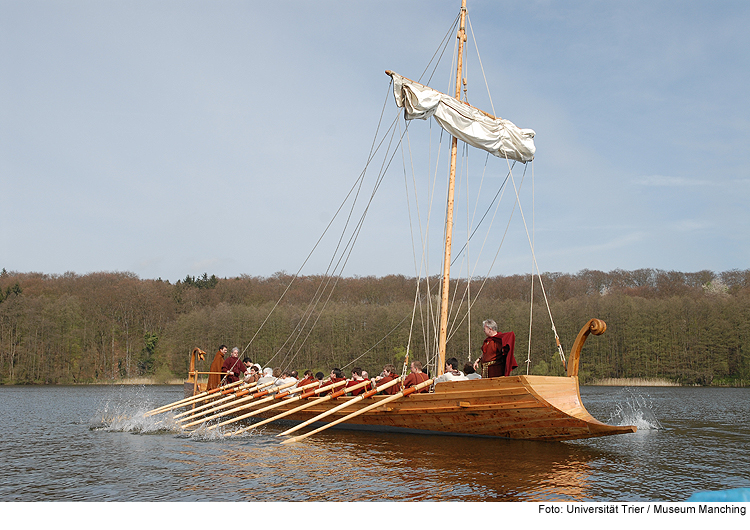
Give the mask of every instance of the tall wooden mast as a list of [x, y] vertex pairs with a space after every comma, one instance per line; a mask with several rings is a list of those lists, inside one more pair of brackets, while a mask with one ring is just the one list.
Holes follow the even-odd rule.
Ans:
[[[437, 374], [440, 375], [444, 373], [447, 336], [448, 308], [451, 253], [453, 222], [454, 192], [458, 139], [454, 136], [452, 140], [446, 218], [445, 250], [441, 296], [441, 305], [437, 368]], [[459, 29], [457, 34], [458, 42], [457, 69], [455, 87], [455, 98], [460, 101], [460, 96], [462, 73], [463, 47], [466, 37], [465, 28], [466, 0], [462, 0]]]

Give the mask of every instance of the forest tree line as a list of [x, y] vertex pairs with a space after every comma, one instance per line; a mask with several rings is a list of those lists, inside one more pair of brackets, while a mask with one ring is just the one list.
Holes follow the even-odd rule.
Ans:
[[[0, 275], [0, 384], [68, 384], [113, 382], [144, 375], [166, 380], [187, 375], [190, 351], [197, 346], [209, 354], [197, 369], [206, 370], [220, 344], [240, 348], [243, 355], [264, 366], [329, 372], [331, 368], [360, 366], [375, 374], [387, 363], [402, 363], [408, 349], [409, 358], [429, 362], [434, 351], [439, 279], [422, 279], [418, 291], [415, 279], [402, 276], [338, 278], [315, 276], [295, 277], [281, 272], [269, 277], [245, 276], [221, 279], [207, 274], [178, 281], [144, 280], [131, 273], [109, 272], [54, 275], [3, 271]], [[515, 355], [520, 366], [515, 372], [545, 375], [564, 375], [564, 365], [557, 352], [549, 312], [566, 355], [581, 327], [592, 317], [603, 319], [609, 328], [603, 336], [589, 338], [581, 355], [580, 376], [582, 384], [604, 378], [658, 378], [685, 384], [746, 386], [750, 380], [750, 270], [687, 273], [649, 269], [630, 271], [582, 271], [576, 274], [552, 273], [541, 275], [544, 291], [526, 275], [451, 281], [451, 328], [447, 354], [465, 362], [478, 356], [483, 339], [482, 320], [496, 319], [500, 331], [514, 331], [517, 337]], [[468, 316], [464, 316], [467, 286], [472, 302]], [[534, 323], [529, 348], [529, 319]]]

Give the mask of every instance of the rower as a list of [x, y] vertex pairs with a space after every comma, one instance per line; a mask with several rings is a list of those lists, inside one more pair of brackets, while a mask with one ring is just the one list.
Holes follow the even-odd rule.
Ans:
[[312, 370], [306, 370], [304, 373], [304, 377], [297, 385], [297, 387], [301, 387], [317, 382], [317, 380], [314, 376]]
[[[411, 364], [411, 372], [405, 379], [403, 384], [404, 388], [408, 388], [412, 386], [415, 386], [427, 380], [428, 376], [422, 370], [423, 366], [420, 361], [413, 361]], [[425, 393], [429, 392], [429, 386], [427, 386], [418, 391], [418, 393]]]
[[[376, 385], [379, 386], [389, 382], [397, 378], [396, 371], [394, 365], [390, 364], [386, 364], [383, 369], [382, 375], [375, 378]], [[391, 395], [397, 394], [400, 390], [400, 385], [393, 385], [381, 391], [382, 394], [386, 394]]]
[[[361, 383], [365, 381], [362, 375], [362, 368], [356, 367], [351, 370], [352, 375], [351, 379], [347, 383], [346, 388], [351, 387]], [[355, 396], [359, 395], [363, 393], [367, 390], [369, 385], [366, 385], [362, 387], [351, 391], [347, 395]]]
[[[323, 386], [332, 385], [339, 382], [346, 381], [346, 378], [343, 377], [343, 373], [340, 368], [333, 368], [330, 374], [329, 380], [323, 384]], [[331, 390], [327, 390], [319, 394], [322, 396], [327, 395]]]
[[456, 358], [451, 358], [446, 361], [445, 371], [444, 374], [436, 378], [434, 381], [436, 383], [452, 381], [464, 381], [468, 380], [465, 374], [459, 370], [458, 371], [459, 363]]
[[245, 375], [244, 379], [246, 383], [255, 383], [259, 380], [261, 376], [259, 372], [260, 368], [258, 364], [252, 364], [249, 368]]

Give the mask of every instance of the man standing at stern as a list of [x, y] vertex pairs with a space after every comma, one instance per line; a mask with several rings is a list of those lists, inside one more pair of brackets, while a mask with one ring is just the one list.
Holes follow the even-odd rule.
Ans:
[[482, 346], [482, 356], [474, 362], [474, 368], [478, 370], [480, 362], [482, 367], [482, 378], [509, 376], [513, 369], [518, 367], [514, 354], [515, 336], [514, 332], [500, 333], [497, 332], [497, 325], [495, 321], [487, 319], [483, 323], [483, 327], [486, 337]]
[[220, 385], [222, 378], [221, 372], [225, 357], [224, 357], [227, 352], [227, 346], [222, 344], [216, 354], [209, 368], [210, 373], [208, 379], [206, 390], [211, 390], [216, 388]]
[[232, 351], [230, 357], [225, 360], [221, 369], [225, 373], [226, 383], [228, 384], [237, 382], [242, 375], [243, 377], [246, 370], [246, 366], [239, 358], [239, 350], [236, 346]]

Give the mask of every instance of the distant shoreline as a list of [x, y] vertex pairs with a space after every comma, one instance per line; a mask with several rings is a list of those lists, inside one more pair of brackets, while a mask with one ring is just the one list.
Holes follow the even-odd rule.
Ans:
[[[611, 386], [626, 387], [630, 386], [637, 387], [671, 387], [694, 386], [692, 385], [684, 385], [664, 379], [634, 378], [603, 378], [584, 383], [580, 386]], [[164, 380], [160, 378], [145, 377], [114, 380], [90, 383], [74, 383], [70, 386], [113, 386], [117, 385], [134, 386], [142, 385], [147, 386], [159, 385], [168, 386], [181, 386], [185, 383], [183, 379], [175, 378]], [[0, 383], [0, 386], [28, 386], [28, 384], [6, 384]]]
[[176, 378], [169, 379], [165, 381], [150, 377], [141, 377], [139, 378], [131, 378], [105, 383], [94, 383], [97, 384], [128, 385], [184, 385], [184, 380]]
[[[684, 386], [665, 379], [631, 378], [603, 378], [587, 383], [581, 386], [624, 386], [677, 387]], [[104, 383], [93, 383], [97, 384], [130, 385], [182, 385], [184, 381], [179, 379], [173, 379], [166, 381], [158, 381], [154, 378], [144, 377], [139, 378], [133, 378]]]
[[630, 386], [653, 387], [675, 387], [684, 386], [677, 383], [663, 379], [635, 378], [605, 378], [594, 380], [582, 386]]

